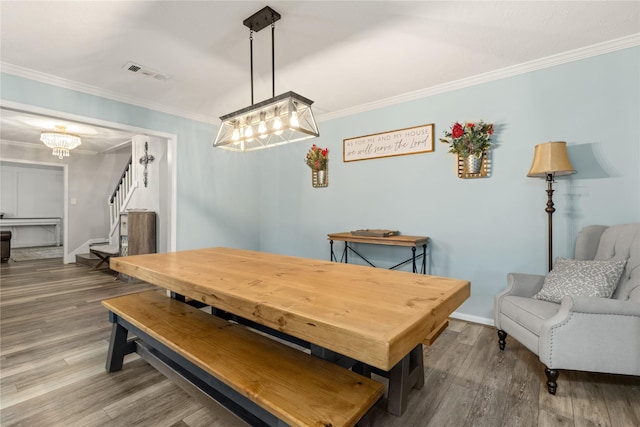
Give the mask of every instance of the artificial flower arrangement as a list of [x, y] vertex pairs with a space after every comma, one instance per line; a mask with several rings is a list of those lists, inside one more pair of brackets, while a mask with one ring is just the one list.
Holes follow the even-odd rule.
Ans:
[[307, 165], [314, 171], [326, 170], [328, 161], [328, 148], [323, 149], [313, 144], [306, 156], [305, 160]]
[[445, 138], [440, 138], [441, 142], [450, 144], [450, 148], [449, 153], [455, 153], [462, 157], [473, 155], [480, 159], [483, 152], [491, 146], [490, 138], [494, 131], [493, 124], [486, 123], [480, 121], [476, 123], [468, 122], [463, 125], [458, 122], [453, 124], [450, 131], [445, 131]]

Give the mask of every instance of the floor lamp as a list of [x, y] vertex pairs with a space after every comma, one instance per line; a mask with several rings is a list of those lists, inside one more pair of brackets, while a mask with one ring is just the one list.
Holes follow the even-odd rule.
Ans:
[[546, 143], [535, 145], [533, 162], [527, 177], [542, 177], [546, 179], [548, 200], [545, 211], [548, 213], [548, 270], [551, 271], [553, 262], [552, 251], [552, 215], [555, 211], [554, 204], [552, 199], [553, 191], [552, 184], [556, 176], [566, 175], [576, 173], [570, 162], [566, 149], [566, 142], [550, 142]]

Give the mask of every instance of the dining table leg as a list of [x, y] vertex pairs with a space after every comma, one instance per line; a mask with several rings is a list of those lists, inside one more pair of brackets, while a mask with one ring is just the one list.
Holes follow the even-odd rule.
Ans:
[[409, 391], [413, 388], [420, 389], [424, 386], [424, 368], [422, 344], [419, 344], [389, 371], [389, 387], [388, 394], [387, 411], [393, 415], [400, 416], [405, 412], [407, 405]]
[[347, 368], [351, 368], [355, 372], [370, 378], [372, 372], [388, 378], [387, 411], [396, 416], [401, 416], [406, 410], [409, 392], [413, 389], [421, 389], [424, 385], [424, 372], [423, 349], [422, 344], [418, 344], [414, 349], [401, 360], [388, 372], [373, 368], [370, 366], [354, 360], [335, 352], [312, 343], [310, 346], [311, 354], [315, 356]]

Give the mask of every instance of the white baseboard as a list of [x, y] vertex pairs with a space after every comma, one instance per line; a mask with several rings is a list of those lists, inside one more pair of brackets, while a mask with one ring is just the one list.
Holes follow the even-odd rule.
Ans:
[[456, 319], [467, 321], [469, 322], [481, 324], [489, 326], [495, 326], [493, 319], [470, 315], [458, 312], [453, 312], [450, 317]]

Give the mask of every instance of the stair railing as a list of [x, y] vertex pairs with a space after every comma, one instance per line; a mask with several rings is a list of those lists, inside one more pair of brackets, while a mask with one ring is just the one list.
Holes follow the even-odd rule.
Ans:
[[110, 230], [109, 237], [110, 243], [114, 233], [117, 229], [120, 215], [126, 208], [135, 188], [137, 188], [137, 181], [134, 176], [132, 165], [132, 155], [128, 161], [120, 178], [112, 194], [108, 198], [108, 205], [110, 216]]

